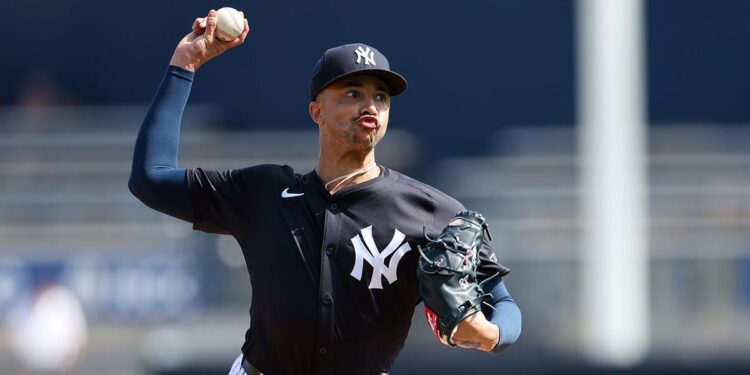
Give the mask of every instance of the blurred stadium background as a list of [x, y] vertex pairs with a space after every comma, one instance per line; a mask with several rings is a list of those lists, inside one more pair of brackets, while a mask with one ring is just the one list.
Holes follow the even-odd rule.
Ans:
[[[393, 373], [747, 373], [750, 368], [750, 100], [749, 1], [655, 0], [642, 2], [648, 165], [649, 330], [647, 356], [622, 368], [591, 361], [581, 349], [581, 310], [588, 301], [580, 296], [581, 198], [576, 79], [577, 1], [497, 0], [378, 3], [337, 0], [323, 2], [161, 1], [97, 2], [89, 0], [50, 1], [0, 1], [2, 41], [0, 74], [0, 374], [51, 373], [57, 363], [80, 375], [225, 374], [242, 342], [251, 292], [240, 251], [231, 239], [192, 232], [190, 225], [150, 211], [129, 194], [126, 187], [133, 144], [141, 120], [177, 41], [209, 7], [232, 6], [245, 11], [252, 28], [247, 43], [200, 68], [183, 124], [181, 165], [228, 168], [268, 162], [293, 165], [298, 171], [310, 171], [317, 157], [317, 134], [306, 112], [309, 70], [325, 48], [358, 40], [378, 47], [409, 80], [410, 90], [393, 102], [389, 134], [378, 153], [382, 163], [433, 184], [489, 217], [499, 258], [514, 270], [506, 280], [525, 317], [521, 340], [503, 356], [443, 348], [433, 341], [419, 313]], [[36, 328], [22, 329], [43, 316], [50, 322]], [[39, 307], [41, 301], [56, 301], [51, 313]]]

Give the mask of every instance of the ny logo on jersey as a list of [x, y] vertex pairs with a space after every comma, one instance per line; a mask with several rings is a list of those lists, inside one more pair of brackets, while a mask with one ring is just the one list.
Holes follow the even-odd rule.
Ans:
[[[411, 250], [409, 243], [404, 241], [405, 235], [396, 229], [394, 229], [394, 235], [387, 247], [381, 253], [375, 243], [372, 233], [372, 225], [362, 229], [361, 233], [351, 238], [351, 241], [354, 247], [356, 259], [351, 275], [358, 280], [362, 280], [362, 275], [364, 260], [372, 266], [373, 271], [369, 286], [370, 289], [382, 289], [381, 279], [384, 275], [389, 284], [393, 284], [397, 279], [397, 271], [398, 265], [403, 255]], [[388, 265], [385, 264], [385, 259], [392, 254]]]
[[376, 65], [374, 58], [374, 53], [368, 46], [365, 50], [362, 46], [359, 46], [355, 51], [355, 52], [357, 56], [356, 64], [360, 64], [363, 57], [365, 60], [365, 65]]

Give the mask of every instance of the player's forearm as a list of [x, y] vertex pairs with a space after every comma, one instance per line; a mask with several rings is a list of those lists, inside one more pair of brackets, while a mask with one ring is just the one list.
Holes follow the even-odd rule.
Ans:
[[521, 333], [522, 319], [521, 313], [516, 303], [510, 295], [503, 281], [499, 279], [499, 282], [490, 281], [491, 285], [487, 285], [485, 292], [491, 293], [493, 297], [489, 302], [494, 306], [494, 310], [487, 307], [483, 308], [483, 311], [489, 321], [493, 323], [499, 327], [500, 333], [499, 341], [497, 346], [493, 352], [498, 353], [503, 351], [517, 340]]
[[189, 198], [185, 170], [177, 169], [177, 161], [181, 118], [189, 96], [194, 73], [170, 65], [161, 83], [141, 126], [136, 142], [129, 185], [131, 192], [147, 205], [162, 212], [188, 221], [192, 221], [192, 210]]

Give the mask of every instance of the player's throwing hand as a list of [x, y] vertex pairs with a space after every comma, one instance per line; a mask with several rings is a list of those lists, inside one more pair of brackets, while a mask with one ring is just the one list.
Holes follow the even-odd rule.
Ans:
[[217, 11], [212, 9], [208, 13], [207, 17], [201, 18], [196, 18], [192, 26], [192, 31], [180, 40], [169, 64], [194, 72], [202, 65], [211, 59], [243, 43], [249, 31], [249, 27], [247, 19], [244, 20], [244, 29], [240, 36], [233, 41], [227, 42], [221, 40], [215, 37], [217, 22]]

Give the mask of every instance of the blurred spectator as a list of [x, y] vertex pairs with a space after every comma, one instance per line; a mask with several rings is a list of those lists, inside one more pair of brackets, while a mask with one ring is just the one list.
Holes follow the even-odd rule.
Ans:
[[17, 103], [20, 106], [25, 108], [55, 105], [61, 103], [66, 95], [63, 90], [58, 85], [54, 76], [51, 72], [44, 70], [38, 70], [31, 73], [26, 78], [20, 88]]
[[31, 372], [37, 374], [62, 374], [71, 369], [84, 351], [87, 341], [88, 329], [85, 317], [80, 303], [77, 297], [67, 289], [57, 284], [41, 286], [31, 299], [29, 304], [17, 307], [15, 311], [10, 313], [7, 322], [12, 349], [24, 366]]

